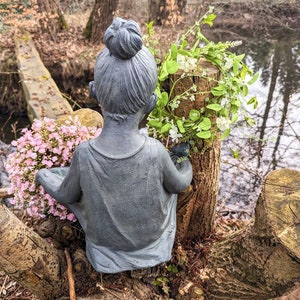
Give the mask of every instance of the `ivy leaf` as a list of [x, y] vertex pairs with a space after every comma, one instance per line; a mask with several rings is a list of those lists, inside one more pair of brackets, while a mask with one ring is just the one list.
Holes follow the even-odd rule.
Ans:
[[205, 139], [209, 139], [211, 136], [211, 132], [209, 131], [202, 131], [195, 134], [200, 138]]
[[226, 87], [224, 85], [220, 85], [218, 86], [213, 88], [212, 91], [211, 91], [214, 96], [221, 96], [225, 94], [226, 92]]
[[234, 57], [234, 61], [237, 61], [235, 62], [240, 63], [243, 59], [245, 56], [245, 54], [240, 54], [242, 55], [238, 55]]
[[218, 104], [211, 104], [207, 105], [207, 108], [214, 111], [220, 111], [222, 108], [222, 106]]
[[177, 59], [178, 49], [176, 45], [174, 44], [172, 44], [171, 47], [171, 57], [175, 62]]
[[197, 110], [192, 109], [191, 111], [190, 109], [189, 116], [190, 120], [195, 121], [197, 121], [200, 117], [200, 112]]
[[159, 71], [159, 75], [158, 77], [159, 81], [164, 81], [168, 76], [169, 75], [167, 70], [167, 66], [166, 62], [164, 62], [161, 67]]
[[251, 80], [246, 83], [249, 85], [250, 85], [256, 82], [259, 77], [259, 73], [257, 73], [259, 72], [255, 73]]
[[234, 113], [236, 114], [233, 114], [231, 119], [231, 123], [236, 123], [238, 119], [238, 114]]
[[208, 24], [211, 28], [213, 25], [213, 21], [216, 17], [216, 15], [214, 14], [209, 14], [202, 22], [204, 24]]
[[167, 92], [163, 92], [162, 91], [161, 96], [159, 103], [159, 106], [163, 106], [162, 107], [166, 106], [169, 100], [169, 96]]
[[258, 105], [258, 101], [256, 97], [256, 96], [252, 97], [247, 103], [249, 105], [253, 104], [254, 109], [256, 109]]
[[148, 125], [151, 127], [157, 128], [161, 128], [162, 127], [162, 123], [160, 121], [156, 120], [150, 120], [149, 122], [148, 120]]
[[211, 122], [209, 118], [206, 117], [200, 122], [199, 126], [202, 130], [206, 131], [210, 129], [211, 127]]
[[181, 134], [182, 133], [185, 133], [186, 131], [183, 125], [183, 124], [182, 120], [177, 120], [176, 122], [179, 130]]
[[166, 64], [166, 69], [168, 73], [169, 74], [173, 74], [177, 72], [178, 68], [178, 63], [176, 61], [170, 60], [171, 61], [167, 61]]
[[228, 137], [230, 133], [230, 129], [228, 129], [224, 130], [224, 131], [220, 137], [220, 139], [221, 141]]
[[163, 125], [160, 130], [160, 131], [163, 135], [163, 133], [168, 133], [171, 128], [171, 124], [167, 123], [168, 124]]
[[245, 98], [248, 94], [248, 86], [247, 85], [243, 85], [242, 88], [242, 94]]
[[239, 71], [239, 62], [235, 60], [233, 62], [233, 72], [236, 77]]
[[242, 80], [244, 80], [246, 76], [248, 69], [244, 64], [240, 73], [240, 76]]

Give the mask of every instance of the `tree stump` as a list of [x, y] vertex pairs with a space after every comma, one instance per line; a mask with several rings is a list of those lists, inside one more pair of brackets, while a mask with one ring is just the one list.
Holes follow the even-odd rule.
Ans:
[[[199, 151], [195, 153], [191, 153], [191, 161], [193, 168], [193, 178], [191, 188], [178, 196], [177, 224], [177, 238], [180, 240], [187, 238], [205, 237], [209, 235], [214, 228], [215, 217], [219, 184], [221, 141], [217, 138], [213, 143], [209, 144], [204, 140], [196, 145]], [[194, 71], [194, 75], [188, 76], [181, 78], [181, 74], [175, 74], [171, 80], [176, 83], [173, 87], [173, 95], [180, 95], [195, 85], [200, 92], [195, 96], [195, 100], [191, 101], [187, 99], [181, 101], [179, 107], [175, 110], [175, 114], [180, 117], [188, 118], [191, 109], [201, 110], [205, 106], [206, 98], [212, 98], [211, 89], [218, 84], [220, 73], [217, 67], [205, 60], [201, 58], [198, 68]], [[214, 121], [215, 117], [212, 112], [211, 120]]]
[[224, 240], [213, 245], [210, 252], [207, 265], [201, 272], [201, 277], [208, 292], [209, 299], [231, 299], [263, 300], [281, 296], [300, 286], [300, 224], [299, 220], [300, 202], [300, 172], [295, 170], [284, 169], [271, 172], [267, 177], [256, 207], [256, 216], [254, 224], [241, 231], [229, 236]]

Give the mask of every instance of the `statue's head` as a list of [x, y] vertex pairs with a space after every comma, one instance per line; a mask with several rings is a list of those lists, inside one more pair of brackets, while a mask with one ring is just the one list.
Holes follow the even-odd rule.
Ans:
[[156, 99], [153, 95], [157, 81], [157, 67], [154, 58], [147, 48], [143, 46], [141, 30], [136, 22], [132, 21], [127, 21], [117, 17], [106, 31], [104, 37], [104, 42], [106, 47], [99, 55], [96, 62], [94, 73], [94, 84], [93, 89], [94, 95], [102, 108], [106, 113], [124, 115], [135, 114], [140, 110], [149, 107], [149, 111], [154, 107]]

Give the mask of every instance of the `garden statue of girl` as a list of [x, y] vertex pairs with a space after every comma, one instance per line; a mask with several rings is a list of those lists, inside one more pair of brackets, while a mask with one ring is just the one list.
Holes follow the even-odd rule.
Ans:
[[192, 179], [192, 166], [187, 158], [180, 163], [172, 162], [179, 152], [176, 146], [170, 154], [159, 141], [139, 133], [138, 124], [155, 107], [157, 97], [153, 94], [157, 80], [157, 70], [155, 60], [146, 47], [143, 46], [140, 28], [136, 22], [116, 18], [106, 32], [104, 38], [106, 47], [97, 58], [94, 76], [94, 81], [90, 85], [91, 90], [101, 107], [104, 119], [104, 126], [100, 135], [95, 139], [81, 143], [75, 151], [70, 167], [65, 167], [39, 170], [35, 180], [44, 187], [47, 193], [74, 212], [85, 233], [87, 258], [97, 272], [114, 273], [123, 271], [150, 267], [170, 260], [176, 229], [176, 210], [177, 194], [187, 188]]

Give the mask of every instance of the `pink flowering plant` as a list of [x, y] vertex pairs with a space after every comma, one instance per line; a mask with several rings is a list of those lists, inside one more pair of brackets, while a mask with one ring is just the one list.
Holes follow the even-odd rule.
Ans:
[[76, 221], [74, 214], [70, 212], [62, 205], [45, 192], [43, 187], [35, 183], [35, 176], [38, 170], [45, 168], [60, 167], [70, 165], [74, 151], [81, 142], [97, 137], [100, 133], [101, 129], [94, 127], [87, 127], [81, 124], [77, 117], [73, 118], [70, 117], [64, 124], [58, 124], [55, 120], [46, 118], [42, 120], [35, 120], [32, 124], [31, 129], [23, 129], [23, 135], [16, 141], [12, 141], [12, 146], [16, 147], [16, 151], [10, 154], [7, 160], [6, 167], [11, 184], [9, 189], [9, 193], [13, 194], [15, 198], [11, 199], [11, 204], [18, 209], [25, 210], [29, 216], [43, 218], [51, 215], [58, 217], [62, 220], [67, 219], [71, 221]]

